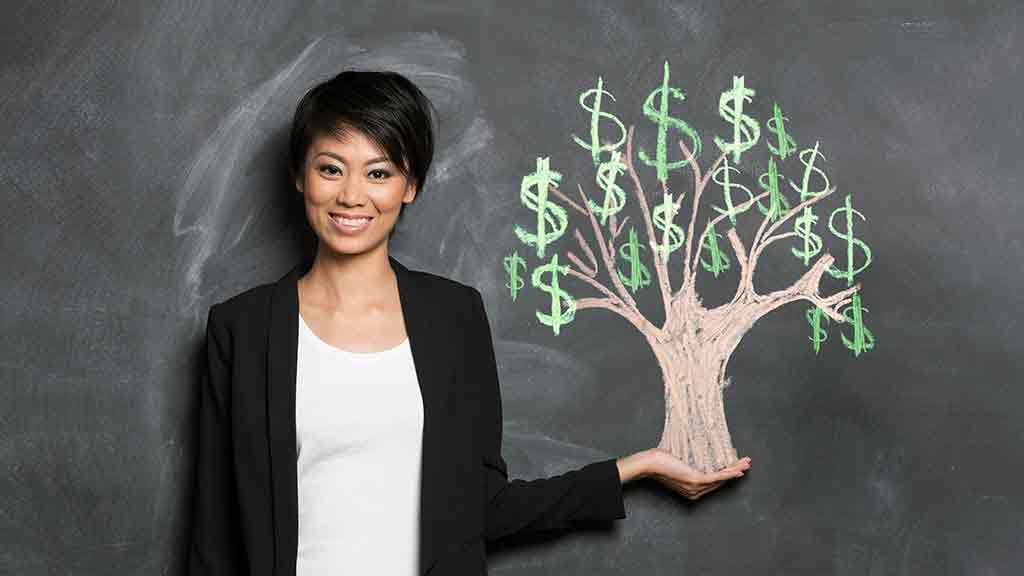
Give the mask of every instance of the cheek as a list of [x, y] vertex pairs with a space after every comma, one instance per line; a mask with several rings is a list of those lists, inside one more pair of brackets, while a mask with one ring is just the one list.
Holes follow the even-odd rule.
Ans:
[[402, 204], [402, 199], [404, 195], [404, 189], [401, 187], [394, 187], [387, 190], [380, 194], [374, 196], [374, 200], [377, 207], [380, 211], [397, 211]]
[[335, 196], [331, 186], [316, 178], [309, 178], [306, 183], [306, 193], [307, 203], [315, 205], [320, 205], [325, 203]]

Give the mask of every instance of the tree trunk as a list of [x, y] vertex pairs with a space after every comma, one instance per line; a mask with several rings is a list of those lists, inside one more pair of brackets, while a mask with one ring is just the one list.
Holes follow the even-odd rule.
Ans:
[[703, 345], [696, 349], [679, 341], [654, 343], [655, 353], [662, 368], [665, 387], [665, 421], [660, 446], [701, 472], [710, 472], [722, 469], [737, 459], [726, 421], [722, 394], [725, 368], [731, 351], [713, 344]]

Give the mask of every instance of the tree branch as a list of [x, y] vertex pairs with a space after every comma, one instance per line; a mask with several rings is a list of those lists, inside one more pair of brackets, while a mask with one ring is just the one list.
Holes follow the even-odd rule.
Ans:
[[[701, 196], [711, 175], [726, 156], [724, 151], [712, 165], [706, 174], [702, 175], [699, 164], [688, 147], [680, 139], [678, 143], [681, 149], [693, 171], [694, 181], [694, 195], [693, 206], [687, 232], [683, 271], [683, 281], [680, 288], [680, 292], [688, 287], [687, 281], [690, 277], [691, 266], [696, 267], [696, 257], [693, 252], [692, 245], [695, 224], [699, 210]], [[695, 287], [691, 284], [690, 294], [695, 293]], [[699, 255], [701, 244], [697, 244], [697, 251]]]
[[[594, 253], [578, 228], [574, 228], [574, 234], [581, 248], [585, 253], [589, 259], [591, 265], [585, 266], [581, 262], [577, 264], [581, 269], [587, 272], [587, 274], [593, 277], [597, 273], [598, 265]], [[570, 253], [569, 256], [571, 259], [575, 256]]]
[[591, 298], [574, 299], [577, 311], [589, 308], [605, 308], [621, 316], [637, 328], [643, 334], [647, 332], [658, 334], [662, 332], [661, 328], [655, 326], [637, 310], [623, 302], [621, 298], [599, 282], [575, 269], [568, 267], [567, 274], [580, 279], [589, 284], [605, 295], [605, 298]]
[[599, 291], [607, 296], [611, 301], [622, 303], [621, 298], [601, 283], [590, 276], [582, 272], [571, 267], [567, 267], [567, 274], [578, 278], [589, 284]]
[[616, 217], [614, 214], [610, 216], [608, 224], [609, 226], [609, 231], [611, 232], [613, 241], [620, 235], [625, 224], [628, 220], [630, 216], [625, 216], [622, 221], [617, 227], [615, 225], [616, 221]]
[[731, 350], [736, 346], [746, 332], [762, 317], [786, 304], [799, 300], [807, 300], [821, 309], [831, 318], [841, 323], [847, 322], [840, 309], [852, 302], [852, 295], [861, 289], [860, 283], [826, 297], [819, 295], [820, 281], [824, 272], [835, 259], [826, 253], [790, 287], [762, 295], [754, 295], [754, 299], [743, 302], [724, 304], [710, 312], [722, 315], [722, 321], [716, 325], [721, 329], [709, 332], [708, 337], [720, 340], [723, 346]]
[[[553, 183], [549, 189], [553, 193], [576, 210], [585, 216], [588, 214], [588, 210], [575, 203], [571, 198], [562, 192], [556, 187], [555, 187]], [[583, 203], [586, 205], [586, 202]]]
[[640, 204], [648, 239], [648, 245], [654, 253], [652, 258], [655, 268], [663, 303], [666, 323], [671, 316], [671, 309], [670, 290], [666, 265], [667, 259], [660, 257], [658, 252], [653, 248], [656, 244], [654, 231], [649, 207], [633, 163], [633, 153], [632, 148], [634, 129], [634, 125], [630, 125], [627, 131], [626, 152], [626, 162], [627, 168], [634, 182], [635, 192]]
[[803, 201], [793, 208], [785, 213], [777, 220], [768, 227], [769, 218], [766, 214], [754, 238], [751, 248], [751, 257], [753, 258], [755, 254], [759, 254], [758, 246], [761, 240], [764, 235], [769, 235], [782, 224], [802, 209], [811, 205], [832, 194], [837, 189], [833, 187], [823, 192], [818, 193]]
[[794, 231], [789, 231], [791, 232], [782, 233], [771, 236], [764, 241], [751, 253], [749, 266], [752, 268], [756, 267], [757, 262], [760, 255], [766, 247], [772, 243], [785, 238], [798, 236], [798, 233]]
[[597, 273], [597, 269], [586, 266], [572, 251], [567, 253], [567, 258], [581, 270], [585, 274], [589, 277], [593, 278]]
[[753, 295], [752, 276], [747, 260], [747, 255], [744, 247], [735, 227], [731, 227], [727, 234], [729, 240], [735, 254], [740, 267], [740, 277], [736, 292], [732, 300], [733, 303], [740, 301], [747, 294]]
[[787, 303], [802, 299], [812, 302], [824, 311], [831, 318], [841, 323], [847, 321], [839, 310], [844, 306], [852, 301], [852, 295], [860, 289], [860, 283], [824, 298], [819, 294], [820, 286], [820, 281], [825, 271], [834, 261], [834, 257], [830, 254], [823, 254], [794, 284], [787, 288], [762, 295], [756, 295], [754, 303], [758, 310], [755, 319], [760, 317]]
[[621, 301], [613, 301], [606, 298], [583, 298], [575, 301], [577, 311], [590, 308], [601, 308], [609, 310], [617, 314], [625, 319], [633, 325], [642, 335], [647, 336], [652, 332], [658, 335], [663, 331], [652, 324], [644, 317], [640, 314], [625, 308], [621, 305]]
[[603, 233], [592, 210], [586, 201], [586, 197], [582, 190], [582, 188], [578, 183], [578, 190], [590, 220], [594, 234], [597, 240], [607, 272], [621, 299], [628, 303], [633, 310], [639, 313], [638, 307], [635, 301], [623, 284], [617, 273], [614, 262], [614, 255], [609, 252]]
[[[709, 221], [704, 230], [698, 239], [698, 246], [702, 243], [704, 238], [711, 229], [719, 222], [728, 217], [728, 213], [723, 213]], [[734, 207], [734, 213], [742, 211], [760, 199], [770, 194], [770, 191], [766, 191]], [[694, 284], [697, 267], [693, 267], [690, 272], [688, 282], [690, 285]], [[753, 275], [753, 269], [749, 274]]]

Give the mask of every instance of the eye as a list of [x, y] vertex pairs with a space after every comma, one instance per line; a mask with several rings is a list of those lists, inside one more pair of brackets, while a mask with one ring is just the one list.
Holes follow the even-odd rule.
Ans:
[[372, 178], [374, 174], [378, 174], [381, 176], [377, 179], [385, 179], [391, 176], [391, 174], [389, 171], [382, 169], [375, 169], [370, 172]]
[[340, 174], [338, 167], [333, 164], [327, 163], [328, 164], [323, 164], [318, 167], [320, 171], [327, 174], [331, 176], [335, 176]]

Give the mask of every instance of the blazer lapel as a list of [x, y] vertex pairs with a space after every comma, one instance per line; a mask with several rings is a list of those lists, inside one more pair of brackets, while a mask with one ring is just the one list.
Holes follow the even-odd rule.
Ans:
[[[298, 534], [296, 425], [295, 417], [298, 328], [298, 304], [297, 281], [312, 265], [313, 257], [307, 256], [273, 284], [268, 311], [266, 369], [267, 423], [268, 427], [275, 559], [274, 574], [288, 576], [295, 575]], [[447, 396], [448, 360], [438, 331], [444, 318], [437, 314], [416, 275], [389, 255], [389, 261], [396, 274], [403, 317], [423, 401], [424, 419], [422, 450], [420, 528], [420, 574], [425, 573], [434, 562], [445, 532], [443, 504], [448, 498], [444, 491], [451, 484], [443, 478], [441, 428], [445, 420], [442, 414]]]

